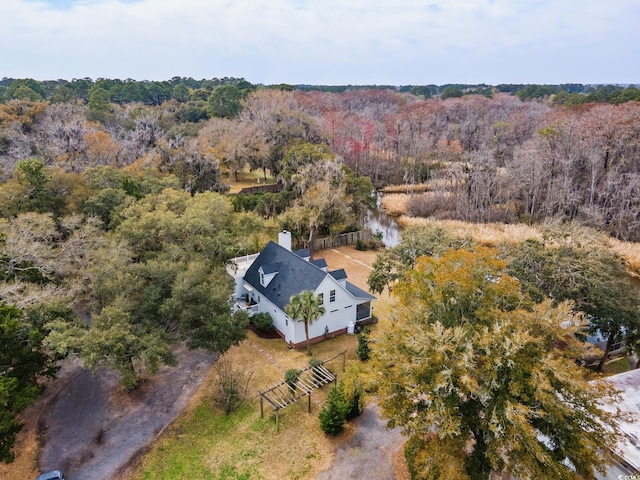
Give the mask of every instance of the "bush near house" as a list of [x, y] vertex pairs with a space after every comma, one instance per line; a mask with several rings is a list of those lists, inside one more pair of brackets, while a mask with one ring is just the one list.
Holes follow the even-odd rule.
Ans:
[[319, 414], [320, 426], [323, 432], [330, 435], [337, 435], [343, 430], [343, 426], [350, 408], [350, 407], [344, 397], [342, 383], [332, 389], [328, 395], [327, 400]]
[[273, 320], [270, 314], [262, 312], [260, 313], [256, 313], [250, 317], [250, 322], [259, 330], [267, 331], [273, 329]]
[[369, 331], [367, 328], [363, 328], [358, 335], [358, 343], [356, 353], [359, 359], [364, 362], [369, 360], [371, 351], [369, 336]]

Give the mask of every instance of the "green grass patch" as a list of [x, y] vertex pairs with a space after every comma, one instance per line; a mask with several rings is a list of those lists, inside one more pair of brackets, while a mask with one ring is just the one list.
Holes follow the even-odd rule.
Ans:
[[604, 371], [605, 375], [613, 375], [625, 372], [630, 370], [628, 361], [627, 357], [622, 357], [615, 360], [609, 362], [605, 364]]
[[[246, 168], [238, 172], [237, 181], [232, 175], [231, 180], [231, 188], [229, 193], [236, 193], [245, 187], [276, 183], [275, 179], [269, 172], [267, 175], [267, 180], [264, 179], [263, 171], [260, 169], [250, 171]], [[225, 173], [225, 181], [229, 179], [228, 173]]]
[[[260, 418], [259, 402], [255, 398], [227, 417], [223, 412], [212, 408], [210, 400], [206, 399], [190, 414], [179, 419], [161, 438], [144, 458], [131, 480], [267, 480], [284, 478], [301, 480], [312, 478], [314, 465], [325, 456], [318, 448], [315, 436], [322, 435], [317, 426], [317, 410], [310, 416], [306, 411], [306, 399], [291, 405], [280, 413], [280, 433], [276, 431], [275, 414], [266, 406], [264, 418]], [[310, 430], [314, 432], [306, 438]]]
[[[227, 441], [244, 421], [258, 413], [255, 405], [245, 404], [239, 410], [228, 416], [212, 408], [210, 400], [206, 399], [194, 410], [192, 414], [177, 421], [151, 452], [144, 459], [138, 474], [131, 479], [150, 480], [172, 479], [237, 480], [259, 478], [252, 471], [239, 469], [231, 464], [224, 464], [217, 470], [208, 466], [207, 458], [210, 450], [214, 444]], [[256, 450], [243, 453], [248, 457], [255, 456]]]

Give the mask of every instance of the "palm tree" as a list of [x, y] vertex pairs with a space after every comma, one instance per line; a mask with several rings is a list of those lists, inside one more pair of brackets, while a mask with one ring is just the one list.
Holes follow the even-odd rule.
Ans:
[[289, 304], [285, 306], [285, 312], [293, 319], [304, 323], [307, 349], [307, 354], [311, 355], [308, 326], [325, 313], [325, 309], [320, 300], [312, 290], [305, 290], [298, 294], [290, 297]]

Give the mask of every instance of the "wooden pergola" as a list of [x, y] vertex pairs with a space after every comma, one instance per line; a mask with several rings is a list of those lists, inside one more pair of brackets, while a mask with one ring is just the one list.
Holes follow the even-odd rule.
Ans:
[[[306, 395], [308, 399], [308, 413], [311, 413], [311, 394], [315, 389], [336, 381], [337, 377], [322, 364], [315, 366], [310, 366], [300, 370], [298, 377], [295, 382], [290, 383], [285, 380], [275, 385], [259, 391], [260, 399], [260, 408], [261, 418], [264, 418], [264, 401], [268, 402], [275, 412], [276, 418], [276, 431], [279, 431], [279, 411], [297, 401]], [[345, 350], [331, 359], [335, 358], [339, 355], [345, 356], [346, 352]], [[344, 357], [343, 359], [343, 370], [344, 368]]]

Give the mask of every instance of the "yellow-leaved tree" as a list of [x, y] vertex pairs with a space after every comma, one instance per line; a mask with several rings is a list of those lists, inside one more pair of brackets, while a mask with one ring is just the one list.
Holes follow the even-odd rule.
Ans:
[[601, 470], [612, 460], [608, 449], [615, 447], [622, 412], [611, 413], [601, 407], [616, 399], [616, 391], [605, 382], [588, 381], [587, 372], [575, 362], [583, 356], [585, 346], [574, 336], [585, 324], [565, 303], [555, 307], [548, 300], [536, 305], [522, 293], [519, 282], [504, 272], [505, 264], [497, 259], [495, 249], [476, 247], [471, 250], [449, 250], [438, 258], [421, 257], [393, 290], [398, 299], [392, 320], [382, 324], [372, 345], [373, 358], [378, 372], [382, 408], [391, 426], [401, 426], [411, 439], [407, 446], [414, 478], [447, 480], [451, 478], [488, 479], [491, 473], [506, 471], [521, 479], [554, 479], [593, 478], [594, 469]]

